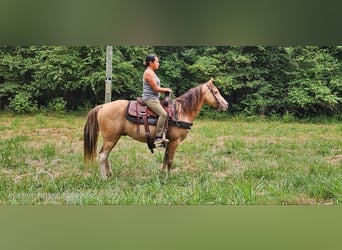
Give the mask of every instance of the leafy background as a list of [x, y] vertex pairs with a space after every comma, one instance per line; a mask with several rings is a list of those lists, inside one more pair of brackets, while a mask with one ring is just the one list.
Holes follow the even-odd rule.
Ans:
[[[341, 114], [342, 108], [342, 46], [179, 46], [113, 46], [113, 80], [112, 99], [131, 99], [141, 95], [142, 73], [144, 69], [143, 62], [147, 54], [155, 53], [160, 57], [161, 65], [158, 73], [163, 85], [171, 87], [177, 97], [188, 89], [213, 77], [224, 96], [231, 104], [230, 113], [244, 113], [250, 115], [281, 115], [290, 114], [297, 117], [308, 116]], [[2, 109], [8, 108], [16, 112], [33, 112], [41, 108], [75, 110], [96, 105], [104, 102], [104, 90], [106, 46], [1, 46], [0, 51], [0, 105]]]

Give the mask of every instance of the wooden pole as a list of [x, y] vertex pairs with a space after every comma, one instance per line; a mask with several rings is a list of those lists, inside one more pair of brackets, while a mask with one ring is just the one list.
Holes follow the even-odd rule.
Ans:
[[106, 72], [105, 91], [105, 103], [110, 102], [111, 102], [112, 86], [112, 46], [106, 46]]

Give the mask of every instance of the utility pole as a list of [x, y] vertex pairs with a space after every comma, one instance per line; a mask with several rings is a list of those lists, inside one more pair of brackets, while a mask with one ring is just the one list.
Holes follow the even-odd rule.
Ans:
[[105, 91], [105, 103], [110, 102], [111, 102], [112, 86], [112, 46], [106, 46], [106, 72]]

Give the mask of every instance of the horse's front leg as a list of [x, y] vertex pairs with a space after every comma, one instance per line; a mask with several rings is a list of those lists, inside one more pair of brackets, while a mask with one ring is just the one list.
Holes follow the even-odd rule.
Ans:
[[165, 149], [163, 162], [163, 166], [162, 170], [164, 171], [165, 170], [167, 165], [168, 165], [169, 153], [168, 144], [166, 149]]
[[169, 172], [170, 172], [172, 165], [176, 150], [180, 142], [181, 141], [178, 140], [174, 141], [170, 141], [168, 144], [166, 149], [165, 150], [163, 164], [163, 170], [165, 170], [167, 166], [168, 173]]

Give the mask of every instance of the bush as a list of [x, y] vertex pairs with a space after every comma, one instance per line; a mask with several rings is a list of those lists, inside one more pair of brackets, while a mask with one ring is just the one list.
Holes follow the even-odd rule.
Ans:
[[36, 101], [32, 101], [31, 98], [32, 98], [31, 94], [27, 93], [18, 93], [14, 98], [10, 98], [10, 102], [9, 107], [10, 110], [16, 113], [32, 113], [37, 111], [38, 110], [38, 106]]
[[54, 98], [48, 105], [48, 110], [51, 111], [59, 113], [64, 113], [66, 108], [67, 101], [64, 100], [63, 97], [57, 97], [59, 98]]

